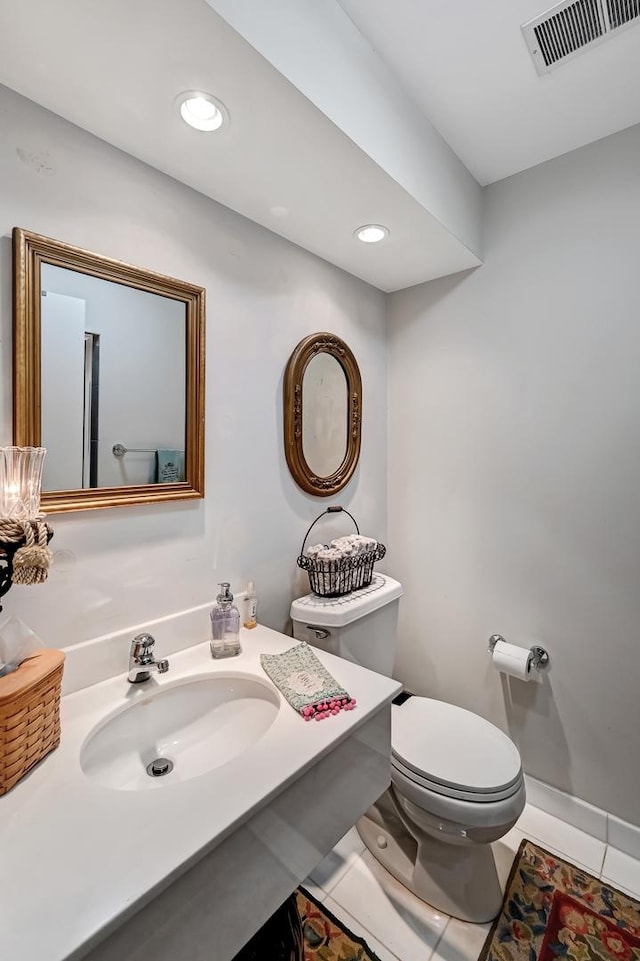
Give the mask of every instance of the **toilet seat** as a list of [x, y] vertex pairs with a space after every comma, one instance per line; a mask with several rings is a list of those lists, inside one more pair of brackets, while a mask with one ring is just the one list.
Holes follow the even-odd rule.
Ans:
[[481, 803], [498, 801], [511, 797], [520, 790], [523, 778], [519, 752], [507, 735], [485, 719], [454, 705], [424, 697], [412, 696], [400, 705], [394, 705], [392, 712], [392, 768], [416, 786], [446, 797]]
[[519, 774], [509, 786], [501, 791], [489, 793], [485, 792], [481, 793], [471, 790], [456, 789], [433, 780], [425, 775], [419, 775], [414, 771], [405, 766], [396, 758], [392, 756], [391, 762], [393, 782], [395, 772], [419, 787], [442, 796], [481, 804], [508, 799], [519, 791], [522, 783], [522, 774]]

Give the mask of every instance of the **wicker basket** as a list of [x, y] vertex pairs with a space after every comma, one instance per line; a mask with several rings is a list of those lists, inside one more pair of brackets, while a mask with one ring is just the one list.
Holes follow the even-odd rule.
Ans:
[[57, 747], [60, 741], [60, 703], [61, 683], [65, 656], [63, 652], [51, 649], [43, 649], [24, 661], [15, 672], [0, 678], [0, 795], [5, 794], [42, 758]]
[[369, 585], [373, 578], [373, 567], [375, 562], [383, 558], [386, 552], [386, 547], [379, 542], [375, 550], [362, 552], [351, 558], [345, 558], [338, 560], [317, 560], [304, 553], [305, 543], [313, 527], [325, 514], [343, 512], [350, 516], [359, 534], [359, 527], [354, 517], [340, 506], [331, 506], [316, 518], [309, 528], [305, 536], [297, 563], [299, 567], [308, 573], [311, 591], [319, 596], [332, 597], [341, 596]]

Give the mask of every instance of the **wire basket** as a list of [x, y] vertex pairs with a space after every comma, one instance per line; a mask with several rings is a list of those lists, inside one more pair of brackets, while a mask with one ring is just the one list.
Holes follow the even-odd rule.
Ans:
[[305, 544], [313, 527], [325, 514], [343, 512], [351, 518], [359, 535], [360, 531], [354, 517], [340, 506], [333, 506], [328, 508], [314, 520], [304, 537], [300, 554], [297, 560], [298, 566], [307, 572], [312, 592], [320, 596], [333, 597], [344, 595], [369, 585], [373, 578], [373, 569], [375, 562], [383, 558], [386, 552], [385, 546], [379, 542], [374, 550], [362, 552], [352, 557], [347, 557], [336, 560], [310, 557], [304, 553]]

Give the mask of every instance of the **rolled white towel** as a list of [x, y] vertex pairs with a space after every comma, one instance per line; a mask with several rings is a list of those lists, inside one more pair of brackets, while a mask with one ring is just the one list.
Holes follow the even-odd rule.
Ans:
[[331, 582], [323, 585], [332, 589], [336, 589], [336, 584], [333, 583], [333, 579], [339, 576], [338, 572], [341, 570], [341, 563], [346, 556], [339, 550], [334, 548], [325, 548], [317, 554], [315, 558], [315, 566], [317, 571], [322, 572], [324, 577], [330, 576]]
[[377, 547], [377, 541], [370, 537], [358, 534], [353, 536], [353, 542], [356, 548], [359, 552], [370, 551], [374, 551]]
[[340, 537], [331, 541], [331, 547], [339, 550], [346, 555], [351, 555], [358, 550], [357, 546], [350, 537]]
[[341, 559], [345, 556], [344, 553], [341, 549], [333, 547], [325, 548], [316, 555], [317, 559], [328, 561], [336, 561]]
[[[344, 567], [345, 555], [338, 549], [331, 547], [324, 547], [313, 557], [313, 566], [314, 576], [319, 579], [318, 584], [321, 594], [340, 593], [342, 582], [344, 578]], [[311, 587], [315, 588], [313, 582]]]
[[307, 556], [315, 557], [322, 551], [326, 549], [326, 545], [320, 543], [320, 544], [313, 545], [307, 548], [306, 552]]

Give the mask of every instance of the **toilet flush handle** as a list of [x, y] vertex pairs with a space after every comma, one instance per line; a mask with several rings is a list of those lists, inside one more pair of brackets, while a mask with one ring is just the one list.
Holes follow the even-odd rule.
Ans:
[[322, 628], [312, 626], [307, 624], [306, 629], [314, 635], [316, 639], [321, 640], [330, 637], [330, 631]]

